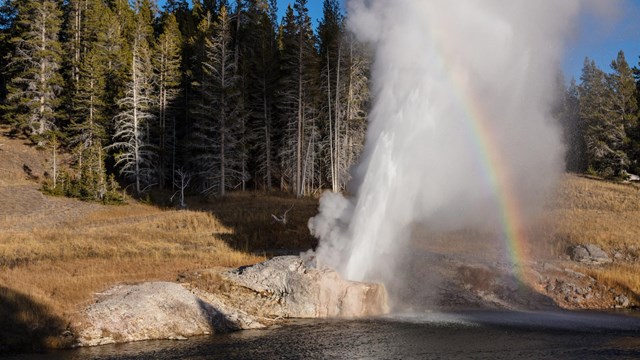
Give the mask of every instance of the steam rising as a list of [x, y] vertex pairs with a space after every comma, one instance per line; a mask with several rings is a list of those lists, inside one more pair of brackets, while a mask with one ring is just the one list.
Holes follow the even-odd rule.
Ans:
[[[451, 0], [352, 0], [348, 4], [349, 26], [362, 41], [369, 42], [375, 51], [372, 79], [373, 106], [370, 114], [367, 141], [361, 163], [353, 172], [352, 197], [328, 193], [321, 198], [319, 215], [310, 220], [310, 229], [321, 240], [316, 254], [319, 262], [337, 269], [350, 280], [389, 281], [408, 246], [412, 226], [417, 223], [442, 232], [477, 227], [501, 230], [501, 198], [507, 197], [517, 203], [524, 218], [532, 217], [561, 172], [563, 149], [558, 128], [550, 113], [556, 84], [555, 80], [565, 38], [572, 29], [570, 23], [579, 13], [582, 3], [578, 0], [491, 0], [473, 1]], [[492, 181], [497, 175], [509, 180], [509, 186]]]

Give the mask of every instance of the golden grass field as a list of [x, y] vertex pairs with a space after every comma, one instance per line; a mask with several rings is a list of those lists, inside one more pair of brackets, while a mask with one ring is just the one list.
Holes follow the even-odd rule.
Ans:
[[571, 175], [565, 175], [557, 190], [556, 196], [551, 197], [540, 225], [542, 241], [549, 246], [554, 255], [560, 256], [564, 254], [568, 246], [579, 244], [594, 244], [599, 246], [610, 255], [618, 253], [623, 257], [613, 265], [596, 268], [586, 268], [582, 270], [605, 284], [626, 288], [636, 294], [640, 294], [640, 187], [635, 184], [622, 184]]
[[[232, 267], [259, 262], [272, 252], [305, 250], [316, 244], [307, 229], [307, 220], [316, 213], [317, 199], [297, 199], [281, 194], [243, 193], [232, 194], [226, 198], [207, 201], [188, 199], [189, 210], [181, 211], [156, 207], [129, 200], [128, 205], [106, 206], [71, 199], [47, 197], [40, 193], [35, 179], [27, 179], [23, 165], [28, 164], [33, 173], [41, 179], [50, 166], [47, 154], [24, 145], [22, 140], [0, 137], [0, 341], [3, 336], [3, 329], [26, 333], [24, 337], [6, 341], [15, 341], [15, 346], [58, 346], [60, 339], [56, 334], [73, 324], [75, 312], [92, 301], [94, 295], [115, 284], [157, 280], [174, 281], [180, 273], [219, 266]], [[640, 268], [638, 260], [640, 245], [640, 188], [635, 185], [613, 183], [566, 174], [562, 180], [556, 195], [551, 197], [538, 226], [536, 244], [554, 256], [563, 256], [568, 245], [591, 243], [599, 245], [610, 254], [618, 252], [634, 257], [636, 261], [618, 262], [610, 267], [584, 269], [605, 283], [624, 286], [640, 295]], [[286, 225], [273, 221], [271, 214], [280, 215], [293, 206]], [[41, 330], [40, 343], [34, 343], [30, 334]], [[473, 236], [462, 232], [456, 236]]]
[[[262, 196], [256, 197], [240, 194], [232, 195], [221, 204], [204, 206], [221, 211], [227, 209], [223, 217], [232, 224], [242, 222], [242, 226], [230, 226], [219, 219], [212, 210], [188, 211], [165, 210], [133, 202], [123, 206], [98, 206], [89, 213], [49, 226], [32, 226], [24, 230], [1, 231], [0, 236], [0, 303], [7, 302], [10, 292], [26, 296], [37, 308], [23, 307], [20, 316], [25, 323], [42, 325], [53, 315], [68, 326], [74, 313], [91, 302], [94, 295], [115, 284], [157, 280], [174, 281], [181, 272], [216, 267], [235, 267], [255, 263], [266, 259], [261, 253], [253, 254], [262, 244], [250, 244], [246, 241], [262, 241], [261, 233], [281, 232], [288, 235], [292, 244], [300, 246], [310, 239], [309, 235], [298, 238], [296, 234], [306, 224], [306, 218], [293, 212], [288, 226], [270, 222], [271, 212], [293, 201], [312, 210], [316, 201], [291, 199], [284, 197]], [[254, 203], [253, 214], [248, 214], [243, 206], [247, 202]], [[8, 315], [0, 308], [0, 329]], [[6, 218], [0, 224], [0, 228], [8, 224]], [[15, 226], [16, 218], [8, 220]], [[280, 236], [280, 244], [285, 240]]]
[[[46, 154], [26, 146], [19, 140], [0, 137], [0, 164], [4, 165], [0, 172], [0, 344], [12, 348], [57, 346], [61, 340], [56, 335], [73, 323], [73, 314], [91, 302], [95, 294], [115, 284], [156, 280], [175, 281], [180, 273], [212, 267], [234, 267], [255, 263], [265, 259], [266, 251], [276, 251], [286, 246], [295, 249], [309, 249], [313, 244], [305, 224], [317, 207], [316, 199], [297, 199], [283, 195], [249, 194], [232, 194], [224, 199], [213, 199], [205, 202], [194, 199], [187, 200], [192, 210], [164, 209], [129, 200], [127, 205], [107, 206], [83, 202], [77, 200], [44, 196], [38, 190], [38, 183], [27, 179], [22, 166], [26, 163], [40, 179], [48, 168]], [[286, 225], [273, 221], [271, 214], [280, 215], [292, 206]], [[11, 331], [12, 338], [6, 337], [4, 331]], [[32, 331], [42, 332], [34, 338]]]

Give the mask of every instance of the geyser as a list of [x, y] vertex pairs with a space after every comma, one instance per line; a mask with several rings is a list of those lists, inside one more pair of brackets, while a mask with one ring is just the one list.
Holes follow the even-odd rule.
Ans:
[[360, 39], [371, 44], [375, 55], [372, 71], [372, 90], [374, 101], [370, 114], [367, 141], [360, 165], [352, 171], [351, 197], [328, 193], [320, 200], [320, 214], [309, 221], [310, 230], [321, 240], [316, 254], [319, 263], [338, 269], [347, 279], [391, 282], [398, 264], [406, 253], [413, 225], [417, 223], [440, 232], [471, 228], [494, 229], [516, 260], [528, 221], [541, 207], [544, 197], [553, 186], [561, 171], [563, 150], [559, 129], [550, 113], [557, 85], [556, 79], [566, 35], [571, 32], [572, 19], [578, 15], [583, 2], [576, 0], [491, 0], [473, 1], [451, 0], [352, 0], [348, 2], [349, 27]]

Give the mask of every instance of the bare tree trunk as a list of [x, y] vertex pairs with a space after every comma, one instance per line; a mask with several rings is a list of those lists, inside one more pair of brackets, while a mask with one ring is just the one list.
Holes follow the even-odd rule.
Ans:
[[[172, 174], [175, 174], [176, 156], [176, 123], [175, 116], [172, 123], [173, 128], [172, 131]], [[172, 181], [172, 191], [175, 191], [175, 185]]]
[[134, 145], [134, 150], [135, 172], [136, 192], [138, 195], [141, 193], [140, 180], [139, 135], [138, 112], [138, 95], [139, 87], [137, 75], [136, 57], [137, 45], [137, 40], [134, 46], [134, 50], [132, 54], [132, 68], [133, 94], [133, 115]]
[[353, 41], [354, 40], [350, 39], [349, 46], [349, 64], [350, 66], [349, 71], [348, 88], [346, 116], [346, 130], [345, 134], [347, 138], [348, 147], [348, 151], [346, 167], [350, 167], [353, 161], [353, 140], [349, 128], [352, 117], [353, 88]]
[[297, 125], [296, 164], [295, 191], [298, 198], [302, 196], [302, 157], [303, 125], [303, 81], [302, 46], [302, 35], [301, 33], [299, 42], [298, 75], [298, 110]]
[[160, 45], [162, 46], [160, 62], [159, 95], [159, 111], [160, 133], [160, 161], [159, 182], [160, 188], [164, 189], [165, 185], [166, 153], [165, 145], [166, 143], [166, 118], [167, 106], [166, 81], [165, 76], [167, 71], [165, 54], [167, 53], [166, 42], [165, 42]]
[[236, 37], [234, 53], [235, 69], [235, 75], [238, 75], [239, 71], [239, 56], [240, 58], [239, 49], [239, 36], [241, 20], [241, 0], [236, 0]]
[[94, 134], [93, 130], [94, 128], [94, 91], [95, 83], [94, 85], [94, 81], [93, 77], [90, 81], [90, 88], [91, 92], [89, 104], [89, 136], [88, 140], [87, 147], [89, 147], [93, 146], [93, 142]]
[[[221, 101], [221, 107], [222, 111], [220, 112], [221, 116], [220, 123], [220, 195], [225, 197], [225, 192], [226, 188], [225, 184], [226, 180], [226, 175], [225, 171], [226, 167], [226, 153], [225, 155], [226, 147], [225, 138], [227, 129], [226, 118], [226, 95], [223, 91]], [[221, 65], [221, 88], [224, 89], [226, 80], [226, 46], [222, 46]]]
[[341, 58], [341, 45], [338, 45], [338, 54], [336, 72], [335, 107], [334, 105], [335, 112], [335, 116], [334, 145], [335, 156], [334, 157], [334, 163], [333, 163], [335, 167], [334, 171], [335, 175], [333, 186], [333, 192], [340, 192], [340, 126], [340, 116], [341, 118], [340, 109], [340, 74], [341, 66], [340, 68]]
[[241, 184], [242, 192], [246, 192], [246, 178], [247, 180], [246, 171], [247, 164], [245, 151], [247, 150], [244, 147], [246, 144], [246, 124], [243, 118], [240, 120], [242, 121], [241, 126], [241, 139], [242, 139], [241, 143], [243, 147], [242, 150], [241, 157], [241, 177], [242, 175]]
[[72, 72], [72, 76], [77, 88], [77, 85], [79, 81], [79, 68], [81, 49], [80, 51], [81, 41], [81, 29], [82, 17], [80, 5], [80, 1], [76, 1], [74, 5], [75, 5], [74, 30], [74, 62]]
[[53, 181], [54, 189], [57, 185], [57, 144], [56, 137], [54, 134], [53, 138], [53, 142], [52, 146], [53, 150]]
[[337, 174], [336, 174], [334, 147], [334, 139], [333, 132], [334, 134], [333, 124], [331, 100], [331, 89], [330, 58], [328, 49], [327, 51], [327, 101], [328, 111], [329, 133], [330, 160], [330, 169], [332, 185], [332, 191], [337, 192], [336, 185], [335, 187]]
[[265, 146], [266, 170], [266, 185], [267, 191], [270, 191], [272, 187], [271, 170], [271, 123], [269, 117], [267, 98], [266, 80], [263, 76], [263, 114], [265, 123], [264, 126]]
[[102, 144], [99, 144], [98, 149], [98, 170], [99, 178], [100, 196], [101, 200], [103, 198], [105, 193], [106, 193], [106, 179], [104, 179], [104, 175], [102, 153]]
[[[40, 93], [39, 122], [39, 126], [38, 135], [44, 134], [46, 127], [44, 115], [45, 109], [45, 90], [44, 90], [46, 82], [46, 61], [44, 57], [40, 61], [40, 72], [39, 76], [40, 82]], [[45, 11], [41, 10], [42, 21], [41, 34], [41, 50], [44, 54], [46, 51], [46, 16]]]
[[221, 117], [220, 145], [220, 195], [225, 197], [225, 189], [226, 191], [225, 182], [226, 181], [225, 174], [225, 145], [226, 147], [225, 140], [225, 134], [226, 128], [225, 130], [226, 122], [224, 113]]

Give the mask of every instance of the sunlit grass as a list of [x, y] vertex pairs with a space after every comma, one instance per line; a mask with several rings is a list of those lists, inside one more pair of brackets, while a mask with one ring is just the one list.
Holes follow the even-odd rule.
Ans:
[[567, 175], [563, 179], [555, 195], [551, 197], [544, 214], [540, 226], [543, 230], [544, 242], [553, 244], [557, 252], [562, 253], [569, 246], [579, 244], [596, 244], [611, 254], [613, 251], [624, 250], [632, 251], [640, 245], [640, 202], [640, 189], [637, 185], [615, 183]]

